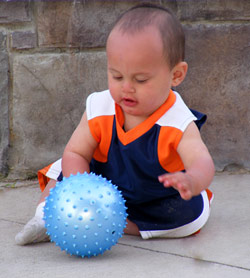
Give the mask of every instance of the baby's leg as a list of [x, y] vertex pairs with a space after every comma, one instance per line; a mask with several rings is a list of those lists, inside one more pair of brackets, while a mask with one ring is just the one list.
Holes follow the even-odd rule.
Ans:
[[176, 238], [185, 237], [196, 233], [204, 226], [208, 219], [210, 212], [210, 205], [213, 198], [212, 192], [208, 190], [201, 192], [201, 194], [193, 198], [189, 201], [184, 201], [179, 195], [171, 196], [168, 198], [161, 199], [138, 205], [128, 205], [127, 213], [131, 219], [126, 221], [128, 222], [127, 226], [124, 230], [124, 233], [134, 235], [141, 235], [142, 239], [147, 239], [156, 237], [161, 238]]
[[[188, 216], [192, 216], [191, 220], [187, 223], [173, 227], [169, 227], [168, 222], [164, 223], [160, 225], [161, 229], [145, 229], [139, 232], [143, 239], [154, 238], [154, 237], [163, 238], [180, 238], [185, 237], [199, 233], [200, 229], [205, 225], [209, 217], [210, 213], [210, 206], [213, 199], [213, 193], [207, 189], [198, 196], [194, 197], [189, 201], [184, 201], [180, 198], [171, 203], [171, 204], [168, 208], [164, 214], [163, 214], [166, 219], [171, 219], [170, 223], [181, 223], [182, 219], [186, 220]], [[153, 211], [153, 207], [151, 207], [150, 211]], [[180, 203], [180, 208], [178, 204], [178, 203]], [[195, 216], [195, 218], [192, 217]]]
[[46, 233], [45, 222], [43, 219], [44, 214], [43, 210], [45, 203], [45, 199], [49, 194], [51, 188], [55, 187], [56, 183], [56, 181], [51, 179], [48, 183], [41, 195], [38, 205], [36, 209], [35, 215], [23, 228], [20, 232], [16, 235], [15, 240], [18, 245], [24, 245], [32, 243], [47, 241], [49, 241], [49, 237]]
[[134, 235], [139, 236], [140, 234], [138, 226], [134, 223], [127, 219], [127, 224], [125, 230], [124, 228], [124, 233], [130, 235]]
[[38, 205], [43, 202], [45, 202], [45, 199], [48, 195], [49, 197], [50, 189], [55, 187], [56, 183], [56, 180], [50, 179], [43, 192], [42, 193], [38, 203]]

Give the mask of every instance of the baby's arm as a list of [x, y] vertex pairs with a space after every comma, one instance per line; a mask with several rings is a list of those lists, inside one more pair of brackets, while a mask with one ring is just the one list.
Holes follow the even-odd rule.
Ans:
[[193, 121], [185, 131], [177, 149], [178, 152], [183, 162], [186, 172], [178, 172], [159, 176], [159, 181], [162, 182], [165, 187], [173, 187], [178, 190], [180, 194], [183, 199], [188, 200], [194, 196], [198, 195], [205, 189], [209, 186], [212, 181], [214, 174], [214, 165], [211, 157], [205, 145], [202, 140], [198, 129]]
[[82, 173], [86, 171], [89, 172], [89, 164], [92, 158], [94, 152], [97, 146], [97, 142], [93, 137], [90, 131], [88, 124], [87, 117], [85, 112], [79, 124], [75, 130], [69, 141], [66, 146], [63, 154], [62, 163], [62, 171], [64, 176], [67, 177], [71, 174], [77, 174], [77, 172]]

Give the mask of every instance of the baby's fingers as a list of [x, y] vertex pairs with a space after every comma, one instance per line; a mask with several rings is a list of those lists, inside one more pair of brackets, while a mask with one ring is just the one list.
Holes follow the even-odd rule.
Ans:
[[179, 186], [178, 190], [177, 188], [176, 188], [179, 192], [182, 198], [182, 199], [186, 200], [190, 200], [192, 197], [192, 193], [189, 189], [184, 186]]
[[170, 186], [174, 187], [177, 186], [177, 185], [180, 181], [180, 179], [177, 174], [165, 174], [158, 177], [158, 178], [161, 183], [166, 187], [172, 187]]
[[182, 188], [182, 184], [178, 178], [179, 177], [177, 177], [170, 175], [166, 177], [165, 176], [163, 180], [159, 179], [160, 182], [162, 182], [163, 186], [167, 188], [172, 187], [178, 191]]
[[186, 200], [187, 200], [191, 199], [192, 195], [192, 193], [189, 188], [187, 184], [186, 186], [184, 179], [183, 181], [182, 174], [181, 177], [177, 174], [164, 174], [158, 178], [161, 183], [162, 181], [163, 186], [167, 188], [172, 187], [178, 191], [183, 199]]

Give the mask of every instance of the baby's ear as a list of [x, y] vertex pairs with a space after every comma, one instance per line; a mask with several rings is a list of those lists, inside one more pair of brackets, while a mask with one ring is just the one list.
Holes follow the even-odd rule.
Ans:
[[185, 78], [188, 68], [188, 64], [186, 62], [182, 61], [183, 62], [179, 62], [172, 70], [172, 74], [173, 78], [172, 79], [172, 84], [170, 84], [174, 87], [178, 86]]

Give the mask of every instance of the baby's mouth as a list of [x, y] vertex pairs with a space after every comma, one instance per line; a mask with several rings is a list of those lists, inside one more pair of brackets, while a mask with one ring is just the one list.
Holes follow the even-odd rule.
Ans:
[[136, 101], [130, 98], [126, 98], [126, 97], [122, 99], [123, 104], [126, 106], [132, 107], [136, 105], [138, 103]]

